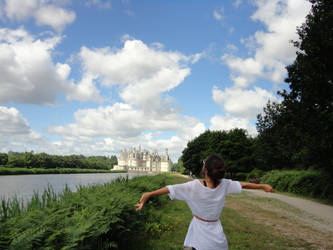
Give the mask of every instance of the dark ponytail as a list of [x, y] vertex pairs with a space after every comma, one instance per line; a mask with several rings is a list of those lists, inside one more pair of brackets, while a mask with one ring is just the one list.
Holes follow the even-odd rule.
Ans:
[[203, 163], [204, 165], [205, 173], [209, 176], [213, 183], [214, 187], [215, 187], [219, 184], [220, 178], [221, 180], [224, 176], [226, 171], [225, 165], [224, 167], [224, 162], [222, 158], [215, 154], [212, 154], [207, 157], [206, 158]]

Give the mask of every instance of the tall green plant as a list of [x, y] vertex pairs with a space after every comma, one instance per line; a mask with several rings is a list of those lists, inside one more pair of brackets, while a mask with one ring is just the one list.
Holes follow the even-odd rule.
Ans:
[[121, 179], [114, 182], [101, 185], [86, 187], [81, 187], [74, 193], [67, 188], [60, 194], [55, 194], [51, 188], [47, 188], [41, 196], [37, 192], [26, 206], [21, 206], [18, 200], [1, 202], [0, 219], [0, 249], [127, 249], [127, 246], [133, 246], [136, 240], [144, 240], [148, 232], [159, 235], [151, 225], [160, 225], [159, 216], [155, 207], [160, 206], [166, 197], [156, 197], [150, 201], [144, 211], [136, 212], [134, 205], [138, 201], [142, 193], [165, 186], [168, 177], [164, 175], [139, 177], [132, 180]]

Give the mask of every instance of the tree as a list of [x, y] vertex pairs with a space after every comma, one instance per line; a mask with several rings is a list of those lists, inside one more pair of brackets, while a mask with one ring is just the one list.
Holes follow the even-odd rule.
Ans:
[[29, 152], [25, 152], [23, 156], [24, 158], [25, 166], [28, 168], [32, 168], [36, 166], [36, 158], [33, 152], [33, 151]]
[[300, 133], [299, 127], [294, 121], [298, 122], [298, 119], [293, 119], [292, 114], [289, 112], [284, 103], [272, 103], [268, 102], [267, 106], [264, 109], [264, 115], [258, 115], [257, 128], [259, 134], [255, 140], [254, 147], [256, 163], [257, 163], [257, 168], [264, 170], [280, 169], [289, 168], [294, 168], [302, 151], [302, 147], [304, 146], [298, 138]]
[[118, 164], [118, 160], [116, 156], [117, 155], [112, 155], [109, 160], [110, 164], [108, 168], [111, 169], [113, 169], [113, 166]]
[[8, 162], [8, 155], [5, 153], [0, 153], [0, 165], [6, 165]]
[[45, 153], [41, 153], [36, 156], [36, 165], [38, 168], [42, 168], [46, 169], [48, 168], [52, 168], [52, 160], [51, 156]]
[[178, 163], [173, 163], [171, 169], [171, 171], [182, 173], [186, 172], [185, 171], [185, 167], [184, 169], [183, 163], [180, 157], [177, 162]]
[[9, 151], [8, 154], [8, 165], [10, 165], [12, 167], [25, 167], [25, 164], [24, 157], [23, 153]]
[[[281, 160], [282, 164], [292, 168], [315, 168], [325, 170], [333, 174], [333, 66], [332, 62], [333, 48], [333, 1], [329, 0], [309, 0], [312, 4], [312, 8], [303, 25], [297, 29], [300, 40], [293, 43], [299, 49], [295, 62], [287, 67], [288, 75], [285, 81], [289, 84], [289, 93], [285, 90], [279, 93], [283, 98], [282, 104], [267, 104], [264, 116], [258, 116], [257, 128], [260, 133], [258, 139], [258, 143], [270, 151], [267, 155], [266, 162], [273, 164], [275, 160]], [[277, 157], [271, 157], [275, 153]]]
[[203, 133], [188, 143], [186, 148], [183, 150], [181, 158], [183, 162], [186, 174], [190, 172], [199, 177], [203, 160], [210, 154], [215, 153], [221, 156], [225, 161], [227, 171], [232, 174], [236, 172], [249, 172], [254, 168], [255, 164], [253, 153], [253, 139], [247, 136], [246, 130], [240, 129], [235, 129], [228, 131], [211, 131], [209, 130]]
[[204, 159], [209, 153], [213, 153], [210, 149], [210, 142], [211, 134], [212, 132], [208, 130], [197, 137], [193, 140], [189, 142], [188, 141], [187, 147], [183, 150], [182, 154], [181, 159], [184, 165], [185, 171], [186, 175], [187, 174], [191, 171], [194, 175], [199, 176], [202, 165], [202, 163]]

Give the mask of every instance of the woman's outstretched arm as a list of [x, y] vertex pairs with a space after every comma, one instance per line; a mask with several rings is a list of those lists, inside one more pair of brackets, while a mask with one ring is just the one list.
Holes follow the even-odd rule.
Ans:
[[169, 193], [169, 189], [166, 187], [159, 189], [152, 192], [144, 193], [142, 196], [140, 200], [140, 203], [134, 205], [138, 208], [136, 209], [137, 211], [141, 210], [144, 205], [149, 199], [151, 197], [160, 195], [167, 194]]
[[244, 182], [240, 182], [240, 183], [242, 187], [242, 188], [247, 189], [262, 189], [267, 192], [274, 192], [274, 190], [270, 185], [266, 184], [259, 184]]

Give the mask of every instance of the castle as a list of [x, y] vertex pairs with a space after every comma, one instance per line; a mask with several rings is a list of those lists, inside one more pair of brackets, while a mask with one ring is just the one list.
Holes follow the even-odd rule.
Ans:
[[164, 155], [160, 156], [156, 150], [152, 154], [147, 150], [141, 150], [141, 146], [139, 146], [139, 149], [133, 148], [128, 151], [125, 149], [120, 152], [118, 159], [118, 165], [115, 165], [113, 169], [116, 170], [142, 171], [163, 172], [167, 172], [171, 171], [171, 162], [168, 154], [168, 150], [167, 148]]

